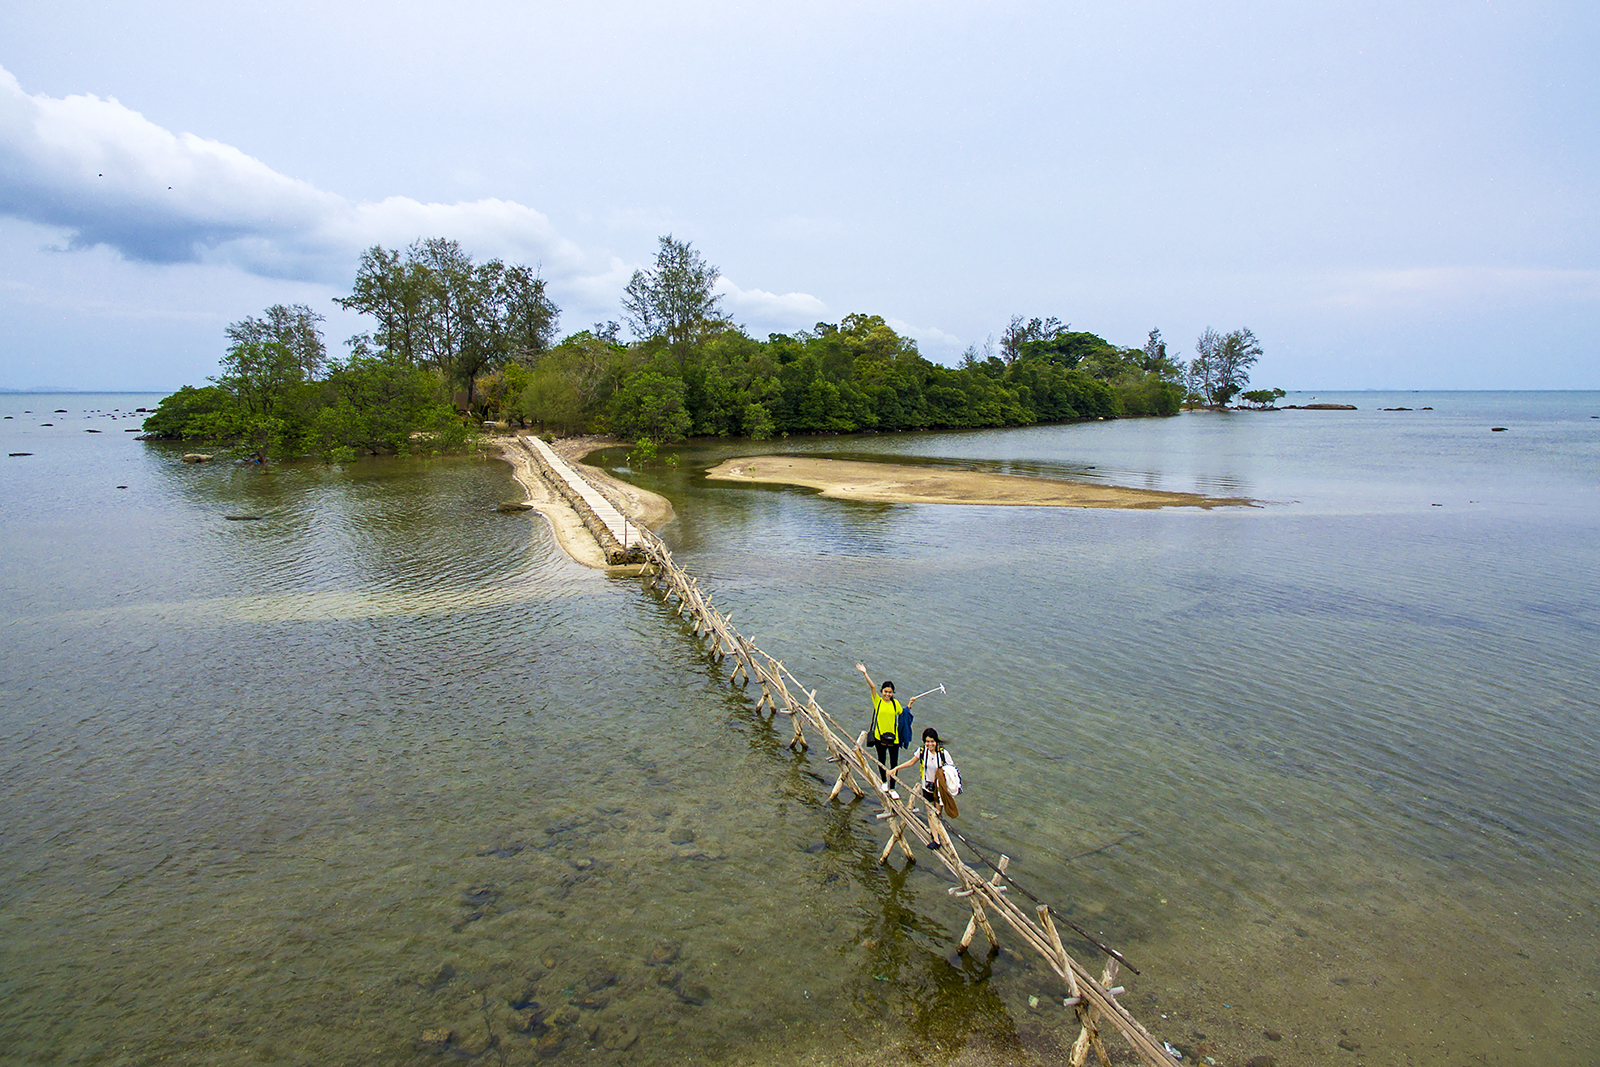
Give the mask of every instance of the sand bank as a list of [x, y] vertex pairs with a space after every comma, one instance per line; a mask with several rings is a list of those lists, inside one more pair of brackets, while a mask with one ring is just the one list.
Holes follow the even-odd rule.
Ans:
[[[526, 503], [549, 520], [558, 544], [575, 561], [589, 567], [622, 573], [639, 571], [639, 566], [612, 567], [576, 512], [544, 480], [526, 447], [512, 437], [498, 437], [496, 442], [526, 494]], [[553, 447], [559, 455], [607, 490], [610, 497], [630, 520], [639, 526], [654, 530], [665, 524], [674, 514], [671, 504], [663, 497], [615, 479], [599, 469], [578, 462], [578, 458], [612, 441], [598, 438], [570, 438], [556, 441]]]
[[820, 490], [823, 496], [860, 501], [891, 503], [920, 503], [1149, 509], [1175, 507], [1251, 506], [1254, 502], [1243, 498], [1226, 498], [1049, 479], [886, 463], [838, 460], [801, 456], [756, 456], [728, 460], [707, 472], [713, 480], [798, 485]]

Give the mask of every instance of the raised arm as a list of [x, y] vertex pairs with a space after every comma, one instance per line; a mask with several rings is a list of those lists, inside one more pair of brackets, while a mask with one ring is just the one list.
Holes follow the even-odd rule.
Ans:
[[855, 667], [862, 675], [865, 679], [871, 691], [875, 694], [878, 692], [878, 688], [871, 678], [864, 664], [858, 662]]

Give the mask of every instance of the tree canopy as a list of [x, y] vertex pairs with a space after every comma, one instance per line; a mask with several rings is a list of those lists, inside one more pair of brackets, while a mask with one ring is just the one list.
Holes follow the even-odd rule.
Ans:
[[1196, 341], [1196, 357], [1189, 365], [1186, 377], [1188, 392], [1196, 401], [1215, 406], [1227, 405], [1249, 383], [1249, 368], [1255, 364], [1263, 353], [1260, 343], [1249, 328], [1236, 329], [1224, 335], [1208, 327]]
[[380, 359], [437, 370], [447, 383], [466, 390], [465, 406], [472, 408], [477, 377], [514, 361], [530, 367], [553, 344], [560, 311], [545, 293], [546, 284], [534, 269], [493, 259], [479, 265], [453, 240], [434, 238], [415, 242], [402, 253], [375, 246], [363, 254], [350, 296], [335, 299], [342, 307], [370, 315], [378, 322], [375, 331], [352, 340], [360, 352], [374, 352]]
[[635, 271], [623, 294], [622, 309], [626, 323], [640, 340], [663, 338], [681, 364], [696, 341], [707, 333], [730, 325], [720, 312], [720, 296], [713, 292], [721, 273], [686, 242], [676, 240], [670, 235], [661, 236], [654, 269]]
[[321, 316], [304, 305], [279, 305], [230, 325], [220, 373], [209, 387], [186, 387], [165, 400], [146, 428], [167, 436], [225, 441], [261, 456], [415, 451], [459, 444], [477, 419], [510, 419], [560, 433], [605, 432], [663, 443], [690, 436], [746, 436], [1022, 426], [1041, 422], [1175, 414], [1185, 398], [1185, 371], [1207, 399], [1237, 394], [1261, 348], [1249, 331], [1202, 336], [1197, 359], [1185, 369], [1170, 355], [1158, 329], [1139, 347], [1123, 347], [1052, 317], [1013, 317], [998, 350], [969, 348], [957, 368], [930, 362], [880, 315], [857, 313], [791, 333], [753, 337], [724, 314], [715, 287], [721, 274], [688, 242], [661, 236], [653, 268], [635, 272], [622, 296], [622, 312], [635, 338], [624, 342], [618, 322], [603, 323], [555, 341], [559, 312], [537, 270], [493, 259], [478, 264], [457, 242], [441, 238], [418, 240], [402, 251], [373, 246], [362, 255], [350, 293], [335, 302], [370, 316], [374, 327], [350, 339], [344, 359], [329, 359], [320, 334]]

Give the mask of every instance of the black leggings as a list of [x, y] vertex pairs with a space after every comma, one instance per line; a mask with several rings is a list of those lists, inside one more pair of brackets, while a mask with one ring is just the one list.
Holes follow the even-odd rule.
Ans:
[[881, 744], [874, 741], [873, 745], [877, 759], [882, 766], [882, 778], [887, 784], [890, 780], [890, 770], [898, 764], [898, 754], [901, 747], [897, 744], [891, 745]]

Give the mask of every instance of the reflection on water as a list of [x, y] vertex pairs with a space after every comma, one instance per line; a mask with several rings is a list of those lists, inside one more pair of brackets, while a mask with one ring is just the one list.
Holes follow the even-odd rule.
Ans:
[[[766, 721], [695, 654], [693, 637], [634, 581], [605, 578], [561, 558], [538, 515], [495, 515], [511, 484], [503, 465], [478, 458], [292, 466], [267, 475], [83, 431], [144, 400], [0, 397], [0, 408], [72, 408], [51, 429], [0, 423], [21, 458], [0, 469], [6, 655], [0, 659], [0, 915], [1, 1044], [16, 1062], [490, 1062], [808, 1061], [819, 1047], [863, 1061], [1048, 1058], [1073, 1036], [1058, 981], [1024, 953], [952, 957], [965, 917], [936, 864], [877, 866], [882, 833], [865, 804], [824, 805], [828, 764], [787, 750], [788, 723]], [[862, 706], [857, 658], [915, 692], [943, 682], [950, 692], [917, 703], [917, 721], [945, 733], [969, 783], [959, 829], [988, 855], [1009, 854], [1020, 883], [1136, 962], [1127, 1002], [1163, 1039], [1228, 1065], [1268, 1052], [1284, 1063], [1584, 1063], [1597, 1025], [1595, 687], [1594, 446], [1556, 406], [1509, 399], [1523, 439], [1484, 457], [1480, 410], [1436, 396], [1434, 436], [1362, 406], [1363, 422], [1290, 424], [1305, 413], [744, 446], [944, 460], [1049, 476], [1081, 474], [1299, 503], [1228, 513], [879, 506], [702, 480], [697, 474], [740, 446], [685, 448], [679, 466], [637, 473], [679, 508], [668, 538], [743, 630], [784, 660], [844, 722]]]

